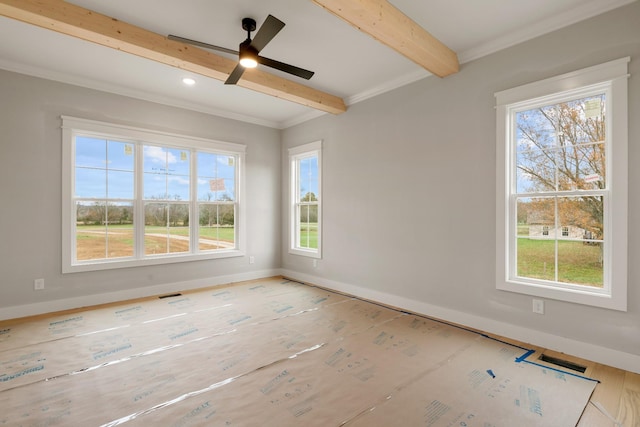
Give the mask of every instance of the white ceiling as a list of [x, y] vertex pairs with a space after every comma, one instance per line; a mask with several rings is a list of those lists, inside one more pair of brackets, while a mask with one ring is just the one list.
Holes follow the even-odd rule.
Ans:
[[[238, 45], [247, 36], [240, 24], [243, 17], [253, 17], [259, 27], [269, 13], [286, 23], [285, 28], [262, 50], [261, 55], [315, 71], [314, 77], [309, 82], [265, 67], [266, 70], [342, 98], [349, 105], [430, 75], [427, 71], [321, 8], [309, 0], [74, 0], [70, 2], [163, 35], [173, 34], [236, 50]], [[220, 81], [196, 75], [165, 65], [0, 16], [0, 68], [236, 119], [277, 128], [284, 128], [325, 113], [236, 86], [226, 86]], [[591, 17], [637, 0], [391, 0], [391, 3], [457, 53], [461, 64], [537, 36]], [[186, 76], [194, 77], [196, 86], [187, 87], [180, 80]]]

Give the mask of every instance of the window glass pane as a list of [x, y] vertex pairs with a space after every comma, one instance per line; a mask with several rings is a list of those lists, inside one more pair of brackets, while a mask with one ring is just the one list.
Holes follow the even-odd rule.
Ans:
[[557, 150], [553, 149], [534, 149], [530, 150], [517, 152], [517, 165], [516, 163], [517, 173], [516, 177], [517, 183], [517, 192], [521, 193], [523, 192], [554, 191], [556, 188], [556, 163], [555, 158]]
[[184, 203], [171, 204], [167, 203], [147, 203], [145, 206], [145, 254], [149, 255], [182, 252], [189, 252], [189, 209], [188, 204]]
[[122, 198], [133, 199], [134, 183], [133, 171], [134, 163], [134, 153], [132, 144], [84, 137], [77, 137], [76, 145], [75, 196], [82, 198]]
[[133, 256], [134, 250], [133, 219], [133, 205], [129, 203], [85, 202], [76, 202], [76, 259], [81, 260], [94, 260], [107, 258], [126, 257]]
[[106, 166], [107, 152], [106, 154], [107, 141], [104, 139], [81, 136], [77, 136], [75, 142], [75, 165], [80, 167], [105, 168]]
[[571, 241], [560, 241], [558, 244], [558, 281], [561, 282], [592, 286], [601, 288], [603, 285], [603, 277], [604, 269], [602, 247], [602, 243], [594, 243]]
[[153, 173], [144, 173], [143, 179], [144, 193], [144, 200], [165, 200], [169, 198], [167, 190], [167, 180], [166, 175], [161, 175]]
[[563, 132], [566, 141], [570, 141], [571, 145], [582, 144], [586, 144], [594, 142], [602, 142], [606, 140], [605, 134], [606, 124], [606, 97], [604, 93], [575, 100], [560, 104]]
[[605, 188], [605, 147], [604, 143], [596, 143], [594, 144], [576, 145], [559, 151], [559, 162], [558, 179], [559, 191], [568, 190], [601, 189]]
[[167, 149], [168, 155], [168, 170], [169, 174], [174, 175], [189, 176], [190, 172], [190, 151], [183, 149]]
[[235, 248], [235, 210], [234, 205], [228, 204], [200, 204], [199, 211], [200, 214], [199, 219], [199, 250], [204, 251]]
[[107, 183], [108, 187], [108, 198], [127, 199], [134, 199], [134, 172], [128, 172], [109, 170], [107, 175], [108, 179]]
[[299, 197], [301, 201], [311, 201], [318, 200], [319, 189], [318, 172], [318, 156], [304, 158], [299, 160]]
[[207, 201], [235, 201], [235, 168], [236, 162], [234, 156], [213, 154], [211, 153], [198, 153], [198, 200]]
[[106, 230], [106, 202], [86, 202], [76, 202], [76, 260], [85, 260], [102, 259], [106, 257], [106, 240], [105, 236]]
[[555, 240], [549, 239], [517, 238], [517, 276], [521, 277], [539, 279], [552, 281], [555, 280]]
[[581, 197], [558, 197], [558, 216], [559, 224], [568, 228], [569, 238], [573, 238], [587, 240], [600, 240], [604, 239], [604, 226], [603, 222], [604, 204], [604, 199], [600, 196], [585, 196]]
[[145, 234], [144, 238], [145, 254], [147, 255], [168, 253], [168, 234], [167, 230], [168, 214], [168, 205], [160, 203], [147, 203], [145, 206]]
[[170, 253], [183, 252], [187, 252], [190, 250], [189, 213], [189, 205], [185, 203], [181, 203], [179, 204], [170, 204], [169, 207], [168, 240]]
[[107, 195], [107, 189], [106, 170], [102, 169], [90, 169], [77, 167], [75, 171], [75, 196], [79, 198], [89, 198], [104, 199]]
[[133, 228], [134, 224], [133, 205], [130, 203], [119, 203], [117, 204], [109, 204], [107, 207], [107, 216], [109, 219], [106, 230], [107, 244], [108, 249], [107, 254], [107, 258], [130, 257], [134, 256], [134, 237]]
[[568, 101], [516, 113], [515, 117], [517, 162], [517, 191], [556, 191], [556, 185], [558, 191], [605, 188], [605, 95], [601, 94]]
[[134, 153], [135, 155], [134, 144], [115, 141], [108, 141], [107, 150], [107, 167], [112, 170], [134, 171], [135, 160]]
[[167, 176], [167, 190], [168, 198], [172, 200], [177, 200], [188, 201], [190, 198], [189, 176]]
[[317, 249], [318, 231], [318, 205], [301, 205], [299, 208], [299, 230], [298, 245], [300, 248]]
[[224, 189], [217, 192], [217, 196], [216, 200], [223, 201], [236, 201], [235, 190], [236, 192], [235, 183], [235, 171], [231, 170], [226, 170], [219, 176], [218, 180], [223, 180], [224, 185]]
[[517, 227], [517, 276], [547, 280], [555, 280], [555, 200], [552, 196], [544, 198], [518, 198], [517, 203], [517, 216], [518, 220]]
[[217, 168], [216, 170], [218, 154], [199, 152], [197, 154], [197, 165], [198, 175], [202, 177], [217, 177]]
[[519, 237], [529, 237], [530, 233], [529, 211], [531, 210], [531, 198], [518, 198], [516, 205], [516, 216], [517, 220], [516, 225], [516, 235]]
[[[518, 204], [518, 212], [519, 218], [523, 221], [526, 226], [529, 238], [536, 239], [546, 237], [554, 237], [555, 221], [555, 199], [550, 196], [545, 198], [541, 198], [521, 199]], [[549, 229], [553, 232], [548, 233]]]
[[189, 181], [189, 161], [190, 153], [185, 150], [152, 146], [144, 146], [144, 199], [186, 200], [190, 200]]
[[143, 153], [144, 173], [152, 173], [167, 174], [167, 163], [170, 162], [174, 163], [178, 160], [173, 157], [168, 159], [168, 154], [165, 148], [154, 146], [144, 146]]

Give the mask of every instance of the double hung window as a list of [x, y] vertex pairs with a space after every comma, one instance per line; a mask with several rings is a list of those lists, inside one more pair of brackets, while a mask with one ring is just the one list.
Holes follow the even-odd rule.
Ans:
[[63, 189], [63, 272], [71, 272], [242, 255], [242, 226], [241, 183], [244, 146], [67, 117], [63, 117], [64, 160]]
[[321, 219], [322, 215], [321, 204], [321, 143], [320, 141], [289, 149], [290, 171], [290, 193], [291, 197], [290, 230], [290, 240], [289, 253], [308, 256], [315, 258], [321, 258]]
[[497, 201], [497, 288], [510, 291], [621, 310], [626, 310], [627, 224], [627, 58], [495, 94], [498, 106], [497, 111], [498, 194]]

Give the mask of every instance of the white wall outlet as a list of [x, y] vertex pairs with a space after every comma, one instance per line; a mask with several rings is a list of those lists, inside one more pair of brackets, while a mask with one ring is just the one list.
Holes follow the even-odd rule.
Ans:
[[533, 312], [539, 314], [544, 314], [544, 300], [534, 299], [533, 300]]
[[250, 256], [249, 258], [249, 262], [250, 264], [254, 264], [255, 262], [255, 258], [254, 256]]
[[317, 259], [313, 259], [313, 267], [316, 268], [318, 267], [318, 261]]
[[43, 290], [45, 285], [44, 283], [44, 279], [35, 279], [34, 282], [34, 290]]

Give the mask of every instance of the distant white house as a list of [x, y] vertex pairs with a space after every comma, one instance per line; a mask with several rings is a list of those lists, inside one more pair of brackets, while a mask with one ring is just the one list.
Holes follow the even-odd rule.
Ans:
[[569, 225], [556, 227], [552, 220], [551, 222], [541, 214], [537, 212], [530, 212], [527, 218], [529, 238], [536, 239], [590, 239], [595, 238], [590, 231], [573, 225]]
[[563, 239], [561, 238], [572, 239], [590, 239], [589, 232], [582, 228], [573, 225], [556, 227], [552, 225], [536, 224], [529, 224], [529, 237], [533, 239], [545, 239], [547, 238], [552, 239], [556, 238]]

